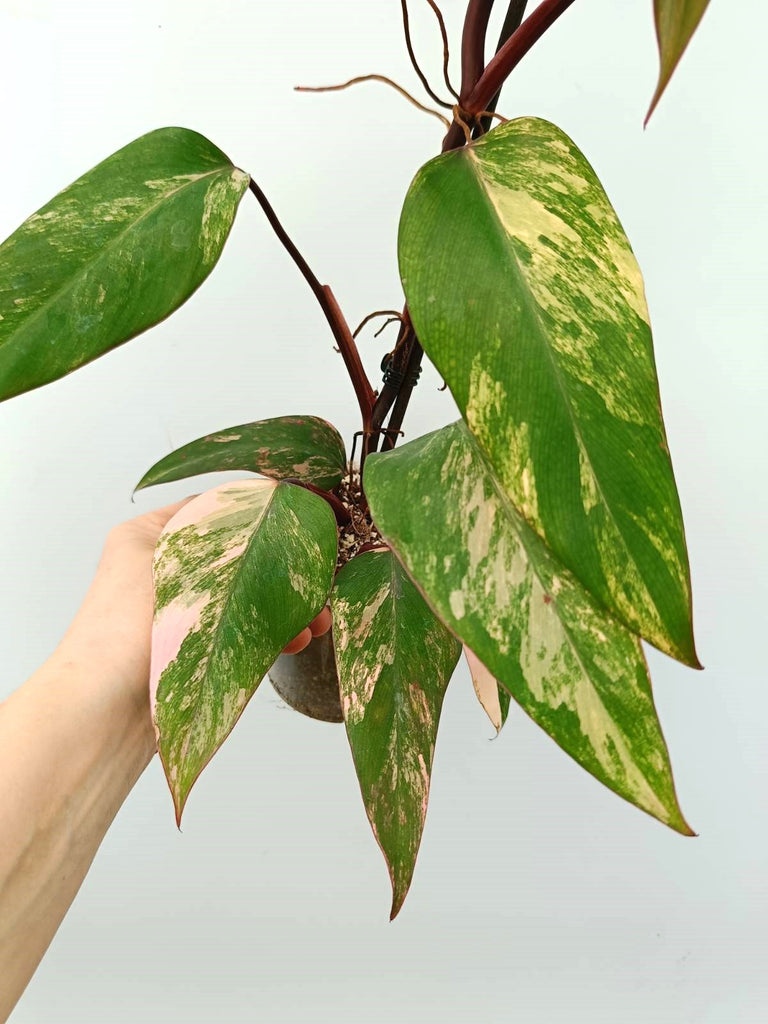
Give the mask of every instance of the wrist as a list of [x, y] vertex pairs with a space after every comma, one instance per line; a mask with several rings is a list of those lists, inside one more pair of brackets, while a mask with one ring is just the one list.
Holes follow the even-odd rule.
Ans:
[[38, 696], [53, 708], [66, 702], [68, 720], [76, 718], [82, 724], [82, 742], [120, 755], [121, 760], [135, 766], [138, 775], [147, 765], [156, 751], [156, 741], [149, 703], [147, 671], [143, 686], [137, 686], [134, 672], [126, 671], [125, 660], [110, 649], [108, 639], [84, 628], [75, 620], [67, 635], [48, 661], [24, 687], [35, 687]]

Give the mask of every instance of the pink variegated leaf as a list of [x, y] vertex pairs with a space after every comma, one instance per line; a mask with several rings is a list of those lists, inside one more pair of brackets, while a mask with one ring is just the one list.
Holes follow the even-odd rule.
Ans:
[[431, 611], [399, 563], [388, 550], [372, 550], [355, 557], [339, 572], [332, 596], [334, 640], [342, 706], [348, 736], [369, 821], [388, 865], [393, 891], [391, 918], [398, 914], [410, 886], [426, 814], [435, 740], [445, 690], [460, 654], [460, 645]]
[[470, 673], [474, 689], [480, 703], [498, 734], [506, 721], [508, 715], [511, 699], [509, 692], [498, 683], [496, 679], [468, 646], [464, 645], [463, 649]]
[[159, 539], [154, 560], [155, 603], [150, 686], [152, 713], [161, 757], [173, 797], [178, 823], [191, 786], [230, 732], [259, 683], [284, 646], [304, 628], [324, 606], [331, 587], [336, 558], [337, 534], [335, 519], [327, 502], [303, 488], [270, 480], [250, 480], [221, 485], [188, 502], [167, 524]]

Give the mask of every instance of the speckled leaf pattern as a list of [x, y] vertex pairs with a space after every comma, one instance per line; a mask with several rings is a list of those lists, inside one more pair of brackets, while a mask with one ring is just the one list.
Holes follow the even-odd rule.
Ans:
[[147, 134], [118, 151], [69, 186], [25, 222], [0, 247], [0, 399], [6, 399], [59, 378], [154, 325], [178, 308], [209, 274], [219, 257], [250, 178], [203, 136], [183, 128], [165, 128]]
[[601, 608], [514, 509], [478, 445], [462, 421], [387, 453], [369, 457], [365, 467], [365, 484], [374, 520], [438, 615], [528, 713], [575, 760], [616, 793], [678, 831], [690, 834], [676, 800], [667, 750], [656, 715], [647, 670], [639, 640]]
[[137, 485], [136, 490], [155, 485], [215, 471], [248, 470], [279, 480], [294, 478], [328, 491], [339, 484], [345, 471], [346, 461], [344, 443], [336, 428], [326, 421], [316, 417], [285, 416], [262, 420], [235, 426], [197, 439], [172, 452], [152, 466]]
[[401, 273], [413, 321], [423, 346], [447, 382], [468, 425], [482, 447], [510, 501], [595, 597], [633, 630], [670, 655], [697, 667], [692, 633], [690, 580], [681, 513], [663, 426], [647, 310], [640, 272], [620, 223], [590, 165], [566, 134], [546, 121], [526, 117], [502, 125], [468, 147], [442, 155], [421, 168], [407, 196], [401, 220], [399, 246]]
[[391, 918], [398, 914], [410, 886], [426, 814], [435, 741], [444, 694], [460, 653], [460, 645], [432, 613], [390, 550], [373, 550], [356, 556], [339, 572], [332, 596], [334, 641], [344, 719], [368, 818], [388, 865], [393, 891]]
[[709, 0], [654, 0], [654, 17], [660, 57], [660, 70], [658, 83], [646, 119], [647, 123], [670, 80], [708, 5]]
[[477, 656], [465, 644], [464, 652], [476, 696], [498, 734], [502, 728], [508, 716], [511, 698], [508, 690], [499, 684], [491, 672], [485, 667]]
[[155, 612], [152, 642], [150, 693], [158, 746], [179, 819], [194, 781], [230, 732], [259, 683], [284, 646], [304, 628], [324, 606], [331, 588], [336, 559], [337, 533], [334, 516], [326, 501], [298, 486], [266, 480], [250, 480], [221, 485], [191, 500], [168, 522], [160, 537], [154, 558]]

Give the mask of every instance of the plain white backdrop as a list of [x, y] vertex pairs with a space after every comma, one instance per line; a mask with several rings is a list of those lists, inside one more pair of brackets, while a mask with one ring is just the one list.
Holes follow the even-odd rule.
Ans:
[[[592, 161], [619, 213], [645, 272], [665, 414], [689, 538], [701, 674], [649, 651], [659, 713], [669, 743], [683, 811], [700, 836], [685, 840], [622, 802], [576, 766], [518, 710], [496, 742], [461, 667], [449, 689], [437, 744], [430, 809], [414, 884], [399, 919], [390, 926], [388, 874], [366, 821], [342, 727], [314, 723], [284, 708], [267, 682], [192, 794], [180, 835], [158, 762], [151, 765], [121, 810], [77, 899], [12, 1019], [17, 1024], [112, 1022], [478, 1022], [536, 1024], [755, 1024], [768, 1020], [768, 853], [768, 684], [764, 659], [768, 490], [766, 478], [765, 44], [768, 16], [759, 0], [715, 1], [647, 131], [641, 125], [657, 75], [650, 0], [579, 0], [523, 62], [506, 88], [501, 112], [550, 117], [572, 136]], [[394, 250], [400, 204], [415, 169], [439, 150], [441, 127], [377, 83], [325, 97], [300, 95], [291, 89], [378, 71], [419, 90], [403, 48], [398, 0], [130, 1], [2, 0], [0, 238], [57, 191], [121, 145], [160, 125], [183, 125], [203, 132], [257, 178], [320, 278], [332, 285], [350, 321], [402, 301]], [[296, 412], [326, 416], [349, 438], [357, 426], [352, 391], [313, 298], [247, 194], [221, 261], [197, 295], [166, 323], [63, 380], [0, 406], [1, 698], [21, 683], [54, 648], [84, 593], [110, 525], [219, 481], [212, 477], [130, 496], [134, 484], [153, 461], [199, 434], [251, 419]], [[452, 402], [429, 372], [414, 397], [406, 429], [413, 436], [456, 418]], [[427, 4], [412, 0], [415, 43], [435, 83], [440, 81], [440, 40]], [[464, 0], [443, 0], [457, 55]], [[364, 358], [374, 377], [388, 340], [363, 338]]]

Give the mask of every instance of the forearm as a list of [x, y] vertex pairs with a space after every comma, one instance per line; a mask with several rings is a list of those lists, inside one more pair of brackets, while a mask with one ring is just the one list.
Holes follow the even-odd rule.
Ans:
[[151, 758], [155, 746], [147, 706], [130, 690], [113, 684], [110, 661], [94, 659], [76, 643], [66, 641], [50, 660], [0, 707], [0, 777], [3, 797], [0, 801], [0, 1020], [5, 1020], [37, 966], [79, 888], [100, 843], [121, 804]]

